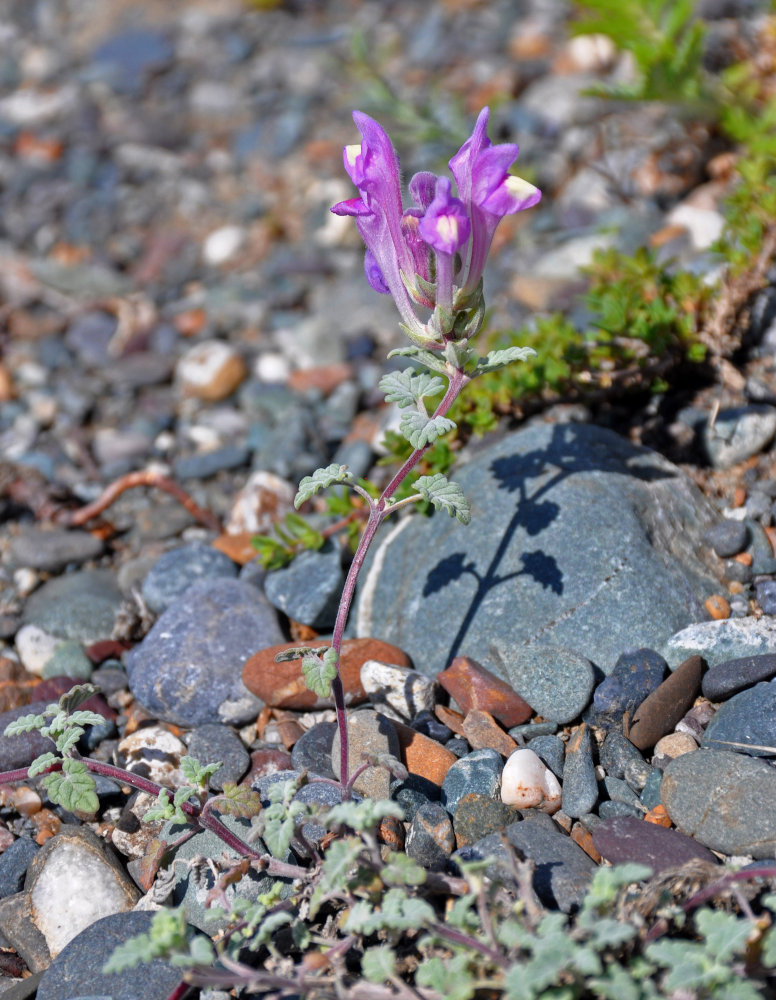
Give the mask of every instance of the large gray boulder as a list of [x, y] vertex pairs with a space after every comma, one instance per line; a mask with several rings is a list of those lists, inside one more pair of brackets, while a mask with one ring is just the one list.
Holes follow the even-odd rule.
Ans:
[[608, 674], [623, 650], [661, 646], [673, 634], [690, 623], [707, 619], [702, 603], [720, 584], [703, 558], [702, 534], [717, 513], [683, 472], [655, 452], [635, 446], [610, 431], [588, 424], [535, 424], [501, 438], [455, 472], [454, 477], [472, 503], [472, 522], [467, 528], [440, 512], [429, 519], [415, 515], [382, 527], [361, 579], [352, 626], [358, 636], [374, 635], [405, 648], [418, 670], [431, 675], [447, 667], [454, 655], [469, 655], [508, 681], [529, 700], [537, 662], [542, 662], [540, 683], [546, 690], [548, 669], [552, 671], [552, 647], [558, 649], [557, 683], [563, 683], [562, 666], [571, 650]]

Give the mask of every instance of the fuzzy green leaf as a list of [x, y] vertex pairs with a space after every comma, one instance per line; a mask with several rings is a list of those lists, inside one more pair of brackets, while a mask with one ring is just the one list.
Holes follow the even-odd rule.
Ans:
[[182, 907], [177, 909], [162, 908], [154, 914], [149, 933], [136, 935], [116, 948], [102, 970], [104, 974], [119, 973], [159, 957], [165, 957], [174, 951], [187, 948], [187, 924]]
[[59, 708], [71, 716], [81, 704], [98, 692], [98, 688], [94, 685], [87, 683], [76, 685], [61, 695], [59, 699]]
[[331, 684], [337, 675], [338, 656], [336, 650], [329, 647], [318, 653], [314, 653], [303, 658], [302, 665], [302, 671], [307, 688], [322, 698], [328, 698], [331, 693]]
[[444, 960], [436, 956], [426, 959], [419, 967], [416, 974], [416, 984], [432, 988], [447, 1000], [467, 1000], [474, 995], [476, 988], [476, 980], [469, 968], [471, 954], [460, 953]]
[[295, 832], [297, 818], [306, 810], [305, 804], [298, 802], [291, 802], [288, 806], [283, 803], [274, 803], [264, 810], [263, 816], [265, 823], [262, 835], [264, 841], [271, 854], [277, 858], [282, 858], [287, 851]]
[[392, 852], [389, 856], [381, 871], [381, 877], [385, 884], [413, 886], [421, 885], [426, 881], [427, 873], [423, 867], [403, 853]]
[[400, 819], [404, 819], [404, 812], [399, 804], [393, 801], [385, 799], [379, 800], [368, 798], [358, 802], [352, 800], [340, 803], [328, 810], [323, 819], [324, 824], [329, 828], [345, 826], [357, 832], [374, 830], [383, 818], [390, 816]]
[[60, 760], [59, 755], [52, 753], [46, 753], [37, 757], [31, 764], [28, 770], [28, 777], [32, 777], [40, 773], [52, 764]]
[[221, 813], [247, 818], [258, 815], [261, 811], [261, 795], [248, 785], [239, 785], [229, 782], [224, 784], [222, 794], [217, 797], [214, 802]]
[[446, 511], [450, 516], [454, 516], [464, 525], [469, 524], [471, 519], [471, 506], [459, 485], [450, 481], [442, 474], [419, 477], [414, 484], [414, 488], [423, 495], [424, 499], [431, 503], [438, 509]]
[[479, 358], [472, 374], [474, 376], [492, 372], [518, 361], [525, 361], [538, 354], [532, 347], [515, 347], [491, 351], [484, 357]]
[[168, 789], [162, 788], [156, 800], [156, 804], [149, 809], [143, 816], [143, 822], [166, 821], [172, 819], [176, 811], [170, 798]]
[[180, 765], [181, 770], [188, 783], [196, 788], [206, 788], [209, 777], [215, 773], [222, 766], [222, 762], [218, 762], [202, 765], [196, 758], [186, 755], [181, 758]]
[[414, 449], [421, 449], [432, 443], [440, 436], [456, 428], [455, 422], [444, 416], [429, 417], [418, 412], [410, 412], [402, 415], [400, 423], [400, 431]]
[[352, 481], [352, 477], [346, 466], [334, 463], [327, 467], [316, 470], [311, 476], [305, 477], [301, 481], [293, 505], [297, 508], [321, 489], [326, 488], [334, 484]]
[[396, 959], [393, 949], [386, 945], [382, 945], [366, 949], [363, 955], [361, 967], [364, 977], [370, 982], [379, 984], [391, 979], [396, 973]]
[[401, 409], [414, 404], [424, 397], [437, 395], [443, 392], [445, 387], [443, 380], [438, 377], [425, 372], [417, 373], [412, 369], [405, 369], [400, 372], [390, 372], [381, 378], [378, 386], [383, 393], [387, 402], [395, 402]]
[[76, 726], [66, 730], [57, 737], [55, 742], [57, 750], [60, 754], [65, 755], [77, 744], [84, 730], [80, 727]]
[[444, 374], [449, 374], [443, 355], [431, 351], [423, 350], [417, 347], [406, 347], [391, 351], [388, 355], [389, 359], [395, 356], [403, 356], [423, 367]]
[[347, 885], [349, 874], [357, 862], [363, 849], [363, 843], [356, 837], [343, 837], [335, 840], [330, 844], [325, 854], [321, 872], [320, 889], [324, 893]]
[[46, 724], [46, 717], [42, 714], [30, 714], [20, 717], [7, 725], [4, 731], [4, 736], [11, 736], [18, 735], [42, 729]]
[[59, 804], [69, 811], [90, 814], [96, 812], [99, 806], [93, 777], [89, 774], [86, 764], [82, 761], [70, 758], [64, 758], [61, 772], [54, 772], [45, 776], [43, 783], [52, 802]]

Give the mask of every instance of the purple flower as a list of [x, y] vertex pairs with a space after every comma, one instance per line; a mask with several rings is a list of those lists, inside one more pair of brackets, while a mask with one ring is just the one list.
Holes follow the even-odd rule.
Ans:
[[449, 162], [461, 198], [471, 219], [472, 235], [465, 289], [471, 292], [479, 282], [497, 225], [503, 217], [533, 206], [541, 199], [541, 192], [534, 186], [521, 178], [509, 175], [508, 170], [517, 157], [519, 150], [516, 144], [492, 145], [486, 133], [490, 110], [486, 107], [480, 112], [473, 133]]
[[451, 195], [451, 184], [448, 178], [441, 177], [436, 180], [436, 191], [435, 196], [428, 206], [419, 224], [420, 235], [437, 253], [454, 254], [468, 241], [471, 225], [462, 200]]

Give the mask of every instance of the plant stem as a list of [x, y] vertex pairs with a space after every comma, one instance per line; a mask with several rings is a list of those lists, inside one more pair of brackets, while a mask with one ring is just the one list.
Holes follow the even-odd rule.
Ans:
[[[428, 445], [414, 451], [405, 461], [386, 487], [377, 501], [371, 501], [368, 520], [347, 575], [339, 603], [332, 638], [332, 647], [337, 653], [337, 675], [332, 683], [332, 689], [340, 738], [340, 780], [343, 798], [349, 798], [351, 789], [348, 778], [349, 768], [349, 753], [345, 696], [339, 668], [342, 639], [355, 592], [357, 580], [369, 548], [382, 521], [392, 511], [387, 503], [430, 446]], [[454, 369], [450, 375], [447, 391], [434, 412], [433, 417], [446, 415], [469, 378], [461, 369]]]

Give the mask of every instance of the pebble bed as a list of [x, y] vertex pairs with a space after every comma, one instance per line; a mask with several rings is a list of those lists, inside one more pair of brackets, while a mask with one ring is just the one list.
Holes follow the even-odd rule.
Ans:
[[[494, 101], [494, 135], [521, 143], [520, 165], [545, 191], [542, 205], [505, 231], [486, 277], [494, 328], [516, 327], [533, 314], [573, 306], [581, 267], [604, 244], [631, 250], [646, 241], [704, 275], [715, 267], [707, 248], [720, 230], [723, 187], [704, 175], [708, 139], [660, 108], [621, 108], [581, 93], [588, 84], [620, 71], [617, 54], [603, 39], [567, 39], [560, 4], [511, 2], [395, 4], [388, 19], [381, 2], [279, 4], [265, 11], [238, 3], [4, 3], [0, 34], [0, 266], [3, 324], [0, 370], [0, 730], [87, 679], [101, 689], [89, 704], [106, 722], [88, 729], [78, 750], [175, 788], [184, 754], [223, 762], [209, 784], [249, 783], [265, 797], [269, 783], [301, 772], [337, 778], [338, 738], [330, 706], [303, 687], [298, 662], [274, 663], [274, 654], [295, 639], [325, 641], [344, 576], [344, 552], [335, 541], [270, 574], [257, 566], [249, 540], [291, 509], [298, 479], [333, 460], [380, 481], [381, 437], [398, 419], [377, 391], [387, 351], [402, 344], [392, 303], [367, 287], [356, 228], [327, 209], [350, 194], [340, 149], [355, 136], [348, 112], [368, 99], [365, 70], [351, 48], [357, 31], [371, 41], [375, 63], [410, 103], [436, 100], [437, 132], [397, 139], [406, 173], [445, 163], [481, 106]], [[392, 603], [390, 559], [444, 552], [441, 515], [386, 541], [368, 609], [362, 595], [343, 654], [353, 754], [390, 752], [405, 761], [406, 782], [370, 767], [355, 785], [361, 795], [393, 796], [406, 813], [389, 841], [432, 870], [454, 870], [455, 858], [491, 857], [494, 878], [507, 858], [502, 836], [536, 865], [535, 888], [543, 904], [568, 912], [578, 904], [598, 864], [639, 860], [660, 873], [688, 860], [746, 865], [774, 856], [776, 845], [776, 476], [776, 291], [759, 293], [738, 382], [701, 389], [666, 418], [657, 411], [557, 406], [462, 455], [482, 503], [478, 541], [466, 541], [460, 526], [435, 576], [422, 580], [415, 612]], [[164, 1000], [179, 980], [178, 971], [159, 961], [123, 978], [99, 971], [116, 942], [146, 929], [154, 895], [140, 889], [139, 858], [163, 825], [140, 822], [149, 798], [98, 778], [99, 814], [88, 823], [50, 803], [34, 780], [0, 791], [0, 996], [61, 1000], [83, 994]], [[576, 605], [590, 609], [575, 644], [546, 615], [517, 640], [508, 609], [478, 633], [474, 614], [451, 645], [427, 621], [458, 630], [456, 581], [501, 582], [475, 562], [504, 537], [477, 469], [551, 447], [575, 426], [574, 448], [563, 453], [567, 490], [584, 475], [655, 513], [643, 538], [671, 535], [661, 522], [669, 492], [640, 492], [614, 460], [641, 461], [680, 486], [682, 529], [660, 549], [633, 535], [618, 544], [644, 552], [642, 591], [623, 590], [623, 615], [596, 605], [588, 571], [546, 554], [553, 531], [594, 539], [615, 526], [565, 520], [568, 496], [543, 484], [521, 500], [529, 536], [511, 573], [549, 600], [580, 589]], [[757, 28], [752, 5], [703, 3], [713, 53]], [[194, 926], [204, 926], [204, 890], [186, 865], [178, 865], [172, 894]], [[27, 766], [50, 742], [36, 734], [0, 739], [0, 771]], [[66, 526], [67, 517], [130, 472], [142, 481], [82, 526]], [[221, 854], [224, 846], [205, 831], [180, 848], [180, 858]], [[203, 517], [153, 484], [169, 477], [192, 497]], [[334, 786], [311, 783], [298, 794], [327, 804]], [[264, 893], [270, 876], [244, 878], [239, 892]], [[644, 457], [641, 444], [661, 444], [664, 456]], [[613, 428], [630, 436], [613, 447]]]

